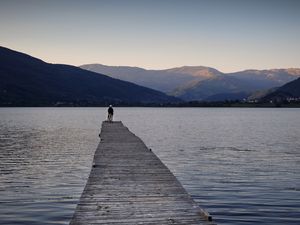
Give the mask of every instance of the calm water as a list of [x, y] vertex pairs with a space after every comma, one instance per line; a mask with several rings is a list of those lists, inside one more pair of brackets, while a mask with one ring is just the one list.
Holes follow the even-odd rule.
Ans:
[[[249, 109], [227, 108], [184, 108], [180, 109], [166, 108], [116, 108], [116, 119], [121, 120], [153, 150], [178, 178], [199, 205], [211, 213], [215, 221], [219, 224], [300, 224], [300, 109]], [[105, 119], [106, 108], [0, 108], [0, 224], [68, 224], [83, 189], [90, 170], [94, 152], [98, 144], [101, 121]]]

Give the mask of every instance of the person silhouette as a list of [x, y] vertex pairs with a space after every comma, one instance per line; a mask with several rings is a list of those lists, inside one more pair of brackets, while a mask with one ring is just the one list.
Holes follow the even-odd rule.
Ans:
[[110, 106], [109, 104], [108, 113], [108, 121], [111, 122], [113, 121], [113, 117], [114, 111], [111, 104]]

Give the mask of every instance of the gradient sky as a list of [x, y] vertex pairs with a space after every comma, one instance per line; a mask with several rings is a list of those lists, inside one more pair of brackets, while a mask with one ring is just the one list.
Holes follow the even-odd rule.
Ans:
[[225, 72], [229, 72], [253, 68], [258, 69], [300, 67], [300, 0], [148, 0], [69, 0], [0, 0], [0, 45], [30, 54], [51, 63], [60, 63], [76, 65], [91, 63], [100, 63], [108, 65], [125, 65], [156, 69], [170, 68], [186, 65], [200, 65], [213, 67]]

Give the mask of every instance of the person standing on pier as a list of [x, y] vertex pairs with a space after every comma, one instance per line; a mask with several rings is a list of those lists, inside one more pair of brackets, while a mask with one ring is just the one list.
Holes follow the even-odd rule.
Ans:
[[113, 115], [114, 111], [111, 104], [110, 106], [109, 104], [108, 113], [108, 121], [111, 122], [113, 121]]

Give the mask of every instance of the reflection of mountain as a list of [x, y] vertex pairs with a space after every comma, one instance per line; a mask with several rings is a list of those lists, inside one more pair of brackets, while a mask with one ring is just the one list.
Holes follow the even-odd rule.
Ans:
[[78, 105], [92, 105], [103, 104], [113, 102], [137, 102], [150, 103], [173, 102], [179, 100], [172, 97], [170, 97], [160, 92], [154, 90], [116, 79], [111, 78], [107, 76], [84, 70], [74, 66], [54, 64], [49, 64], [25, 54], [11, 50], [6, 48], [0, 47], [0, 90], [1, 94], [0, 99], [0, 105], [22, 105], [20, 106], [54, 105], [59, 102]]
[[300, 69], [285, 69], [263, 70], [248, 70], [234, 73], [226, 74], [212, 68], [200, 66], [187, 66], [163, 70], [147, 70], [135, 67], [122, 67], [106, 66], [99, 64], [89, 64], [81, 66], [82, 68], [96, 72], [107, 74], [112, 77], [128, 81], [168, 93], [186, 100], [205, 100], [209, 101], [241, 99], [245, 98], [255, 91], [263, 91], [267, 89], [280, 86], [295, 79], [300, 76]]

